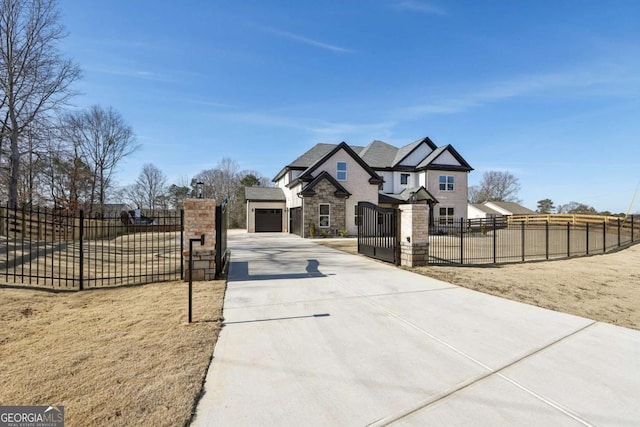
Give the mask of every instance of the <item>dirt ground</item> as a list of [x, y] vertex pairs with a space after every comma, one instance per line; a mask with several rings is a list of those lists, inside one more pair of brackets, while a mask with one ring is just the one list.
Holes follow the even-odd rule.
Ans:
[[[406, 269], [460, 286], [530, 304], [585, 317], [599, 321], [636, 329], [640, 329], [640, 244], [613, 253], [561, 260], [480, 267], [440, 266], [429, 266]], [[356, 239], [337, 239], [335, 240], [317, 240], [318, 243], [351, 253], [357, 253]]]
[[187, 324], [188, 286], [185, 282], [171, 282], [69, 293], [57, 293], [25, 289], [0, 288], [0, 405], [65, 405], [65, 425], [72, 426], [182, 426], [189, 422], [205, 377], [221, 325], [225, 281], [193, 282], [193, 323]]

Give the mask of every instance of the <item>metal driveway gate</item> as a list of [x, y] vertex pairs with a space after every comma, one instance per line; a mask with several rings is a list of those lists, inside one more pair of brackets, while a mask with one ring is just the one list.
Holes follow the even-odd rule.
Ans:
[[228, 210], [228, 204], [226, 198], [221, 205], [216, 206], [215, 216], [216, 228], [216, 243], [215, 266], [216, 271], [215, 276], [218, 280], [221, 276], [225, 265], [227, 261], [228, 250], [227, 249]]
[[374, 204], [367, 202], [359, 202], [357, 207], [358, 211], [358, 253], [371, 257], [399, 265], [400, 263], [400, 253], [399, 236], [400, 230], [399, 221], [400, 217], [398, 208], [382, 208]]

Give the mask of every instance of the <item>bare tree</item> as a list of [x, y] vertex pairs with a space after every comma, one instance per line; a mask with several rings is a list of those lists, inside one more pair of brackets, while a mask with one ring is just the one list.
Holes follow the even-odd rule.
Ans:
[[237, 162], [229, 158], [223, 158], [214, 169], [205, 170], [196, 175], [192, 181], [192, 188], [194, 188], [196, 182], [201, 180], [204, 184], [204, 196], [208, 198], [214, 198], [220, 203], [224, 200], [228, 201], [230, 214], [229, 221], [230, 227], [244, 227], [246, 219], [244, 194], [243, 187], [248, 186], [266, 186], [270, 185], [270, 181], [259, 173], [255, 171], [241, 171]]
[[89, 199], [93, 174], [90, 165], [82, 158], [79, 142], [69, 137], [66, 115], [59, 119], [56, 126], [52, 128], [46, 141], [44, 157], [46, 165], [43, 172], [47, 182], [47, 190], [54, 207], [63, 209], [76, 213]]
[[240, 184], [240, 175], [239, 166], [237, 162], [229, 158], [225, 157], [217, 164], [215, 168], [202, 171], [194, 177], [194, 183], [201, 180], [204, 184], [204, 196], [208, 198], [213, 198], [221, 202], [226, 199], [230, 204], [235, 201], [237, 190]]
[[81, 69], [70, 60], [63, 58], [57, 47], [59, 41], [66, 36], [63, 26], [59, 22], [56, 0], [0, 0], [0, 89], [0, 121], [1, 119], [0, 153], [6, 140], [10, 144], [8, 164], [9, 169], [8, 196], [9, 205], [13, 207], [17, 206], [21, 156], [20, 141], [24, 133], [36, 119], [64, 105], [73, 93], [70, 89], [71, 84], [79, 78]]
[[520, 187], [519, 180], [515, 176], [508, 172], [496, 171], [488, 171], [483, 174], [483, 177], [478, 187], [471, 187], [469, 193], [469, 200], [473, 203], [481, 203], [487, 201], [520, 201], [517, 197]]
[[92, 106], [88, 110], [65, 115], [63, 133], [68, 142], [77, 146], [84, 162], [90, 166], [92, 171], [91, 188], [89, 203], [89, 210], [93, 211], [97, 203], [100, 211], [106, 200], [106, 193], [111, 183], [111, 179], [116, 167], [122, 159], [136, 151], [139, 147], [131, 128], [124, 120], [120, 114], [111, 108], [104, 109], [99, 106]]
[[137, 206], [143, 208], [156, 209], [161, 197], [166, 195], [166, 177], [162, 171], [153, 164], [148, 163], [144, 165], [140, 174], [134, 184], [136, 194], [140, 196], [140, 204]]

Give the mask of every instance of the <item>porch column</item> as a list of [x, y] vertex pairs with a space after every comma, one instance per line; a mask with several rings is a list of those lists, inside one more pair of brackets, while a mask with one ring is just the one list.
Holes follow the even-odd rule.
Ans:
[[216, 240], [216, 203], [215, 199], [190, 199], [183, 200], [184, 208], [184, 239], [183, 243], [184, 250], [183, 254], [185, 270], [184, 280], [189, 281], [189, 239], [198, 238], [203, 234], [205, 235], [205, 243], [202, 247], [199, 242], [193, 244], [193, 281], [214, 280], [215, 276], [215, 256], [216, 250], [215, 246]]
[[427, 265], [428, 260], [428, 247], [429, 243], [428, 234], [429, 227], [428, 225], [429, 209], [427, 205], [423, 204], [406, 204], [399, 206], [400, 214], [401, 218], [400, 223], [400, 257], [401, 265], [410, 267]]

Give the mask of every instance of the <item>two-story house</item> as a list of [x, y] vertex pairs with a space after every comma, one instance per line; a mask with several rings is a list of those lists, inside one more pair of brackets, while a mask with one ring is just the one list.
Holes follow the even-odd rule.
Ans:
[[342, 231], [352, 235], [357, 234], [357, 204], [361, 201], [387, 206], [409, 203], [428, 203], [431, 207], [429, 221], [449, 222], [454, 218], [467, 217], [467, 177], [472, 168], [451, 145], [438, 147], [427, 137], [399, 148], [381, 141], [374, 141], [365, 147], [351, 146], [344, 142], [337, 144], [317, 144], [285, 167], [274, 177], [275, 188], [246, 188], [248, 231], [289, 231], [308, 238], [311, 227], [319, 235], [323, 233], [333, 236]]

